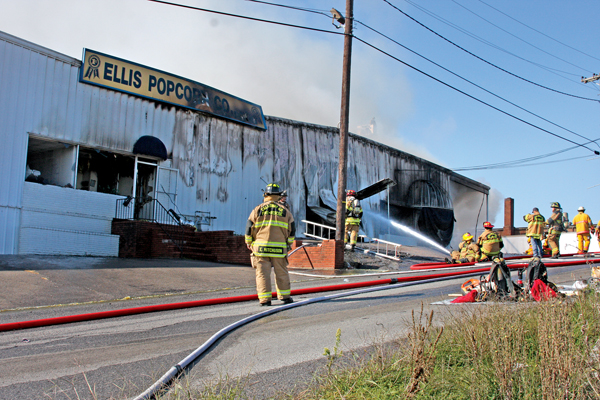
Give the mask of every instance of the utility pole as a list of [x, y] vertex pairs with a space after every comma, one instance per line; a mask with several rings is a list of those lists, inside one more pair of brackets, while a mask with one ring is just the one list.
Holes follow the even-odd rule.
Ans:
[[345, 30], [343, 64], [340, 129], [339, 157], [338, 178], [338, 187], [336, 217], [336, 241], [343, 240], [345, 233], [345, 196], [347, 176], [346, 172], [347, 168], [348, 138], [349, 105], [350, 95], [351, 52], [352, 49], [353, 13], [353, 0], [346, 0], [346, 16], [344, 26]]

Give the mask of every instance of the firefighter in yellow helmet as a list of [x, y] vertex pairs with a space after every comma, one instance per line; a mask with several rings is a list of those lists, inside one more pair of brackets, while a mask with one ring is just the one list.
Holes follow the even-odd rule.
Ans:
[[545, 221], [548, 226], [548, 230], [547, 241], [551, 249], [551, 258], [559, 258], [560, 254], [560, 247], [559, 245], [560, 237], [565, 228], [563, 221], [563, 213], [560, 204], [556, 202], [551, 203], [552, 215]]
[[351, 249], [354, 249], [357, 242], [359, 228], [363, 212], [358, 199], [356, 199], [356, 193], [353, 189], [346, 192], [346, 207], [345, 230], [344, 243], [348, 243], [349, 238]]
[[594, 233], [594, 228], [591, 219], [589, 215], [585, 213], [585, 209], [583, 206], [578, 208], [578, 214], [574, 217], [572, 222], [576, 227], [576, 231], [578, 239], [578, 254], [582, 254], [587, 253], [589, 248], [590, 242], [590, 233]]
[[274, 269], [278, 299], [282, 300], [284, 304], [292, 303], [289, 274], [287, 268], [288, 263], [287, 253], [295, 238], [295, 223], [290, 211], [279, 202], [282, 192], [278, 184], [267, 184], [264, 194], [264, 201], [251, 212], [246, 225], [245, 234], [245, 241], [247, 246], [252, 252], [251, 261], [256, 273], [256, 284], [259, 301], [261, 306], [271, 306], [272, 291], [271, 286], [271, 269]]
[[480, 248], [481, 252], [481, 257], [479, 261], [488, 261], [493, 260], [494, 257], [501, 257], [500, 250], [504, 247], [503, 240], [501, 236], [498, 232], [493, 231], [494, 225], [487, 221], [483, 223], [484, 231], [477, 239], [477, 244]]
[[475, 237], [468, 232], [466, 232], [462, 237], [463, 241], [459, 243], [458, 250], [453, 251], [451, 254], [452, 259], [451, 263], [458, 263], [477, 262], [481, 255], [479, 246], [471, 240]]

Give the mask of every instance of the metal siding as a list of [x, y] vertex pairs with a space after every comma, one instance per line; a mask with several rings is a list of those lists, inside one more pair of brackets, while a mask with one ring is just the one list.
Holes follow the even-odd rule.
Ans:
[[[261, 131], [215, 117], [80, 83], [78, 79], [79, 61], [29, 44], [20, 46], [3, 40], [0, 33], [0, 118], [2, 122], [0, 137], [6, 145], [0, 151], [0, 169], [11, 173], [0, 176], [0, 216], [6, 223], [0, 242], [0, 252], [12, 252], [15, 247], [21, 201], [28, 132], [73, 142], [86, 146], [129, 152], [140, 135], [152, 135], [162, 140], [174, 159], [166, 163], [179, 170], [177, 206], [182, 214], [191, 215], [196, 211], [207, 211], [217, 218], [210, 230], [227, 229], [242, 235], [247, 217], [253, 207], [260, 203], [265, 182], [277, 181], [288, 191], [290, 204], [297, 222], [305, 218], [305, 205], [319, 205], [320, 199], [334, 209], [336, 205], [339, 143], [338, 129], [267, 116], [267, 131]], [[386, 177], [396, 179], [398, 184], [391, 191], [391, 200], [404, 206], [411, 183], [418, 179], [430, 179], [450, 194], [452, 172], [419, 158], [355, 135], [349, 135], [348, 187], [358, 190]], [[387, 193], [383, 192], [363, 201], [365, 210], [379, 210], [381, 200], [387, 200]], [[433, 202], [426, 197], [430, 192], [422, 192], [418, 201], [425, 204]], [[367, 230], [371, 230], [370, 223], [366, 221]]]

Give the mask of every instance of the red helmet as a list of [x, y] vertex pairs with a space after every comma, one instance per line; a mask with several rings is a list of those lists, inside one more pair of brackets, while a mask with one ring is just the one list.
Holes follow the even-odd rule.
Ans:
[[491, 223], [487, 221], [483, 223], [483, 227], [486, 228], [490, 229], [494, 227], [495, 226], [491, 224]]
[[347, 190], [346, 192], [346, 196], [350, 196], [355, 197], [356, 195], [356, 191], [352, 190]]

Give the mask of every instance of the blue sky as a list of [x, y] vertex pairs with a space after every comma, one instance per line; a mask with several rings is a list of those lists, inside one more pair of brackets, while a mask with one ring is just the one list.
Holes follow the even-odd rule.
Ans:
[[[580, 77], [600, 73], [600, 55], [596, 50], [599, 31], [594, 1], [517, 0], [355, 0], [355, 36], [404, 62], [408, 66], [355, 39], [353, 47], [350, 115], [350, 131], [427, 159], [451, 169], [505, 163], [511, 168], [467, 170], [458, 172], [492, 187], [489, 218], [498, 226], [503, 225], [503, 198], [515, 198], [516, 226], [526, 225], [520, 218], [536, 206], [548, 217], [550, 202], [559, 201], [572, 218], [582, 204], [595, 222], [600, 218], [600, 178], [596, 172], [600, 160], [589, 149], [600, 151], [600, 146], [593, 143], [522, 165], [517, 161], [558, 152], [599, 137], [600, 89], [594, 83], [582, 84]], [[265, 114], [335, 127], [339, 122], [343, 44], [343, 36], [240, 19], [140, 0], [0, 0], [0, 30], [79, 59], [85, 47], [193, 79], [261, 105]], [[278, 4], [307, 8], [318, 12], [306, 12], [245, 0], [177, 0], [176, 3], [342, 33], [326, 15], [333, 6], [345, 14], [345, 0], [271, 0]], [[364, 129], [374, 118], [376, 126], [374, 134]], [[397, 10], [393, 5], [431, 30], [427, 30]], [[457, 217], [479, 210], [457, 210]], [[447, 42], [452, 42], [480, 58], [485, 62]], [[413, 52], [372, 31], [382, 33]], [[439, 68], [422, 56], [453, 72]], [[474, 86], [453, 73], [479, 86]]]

